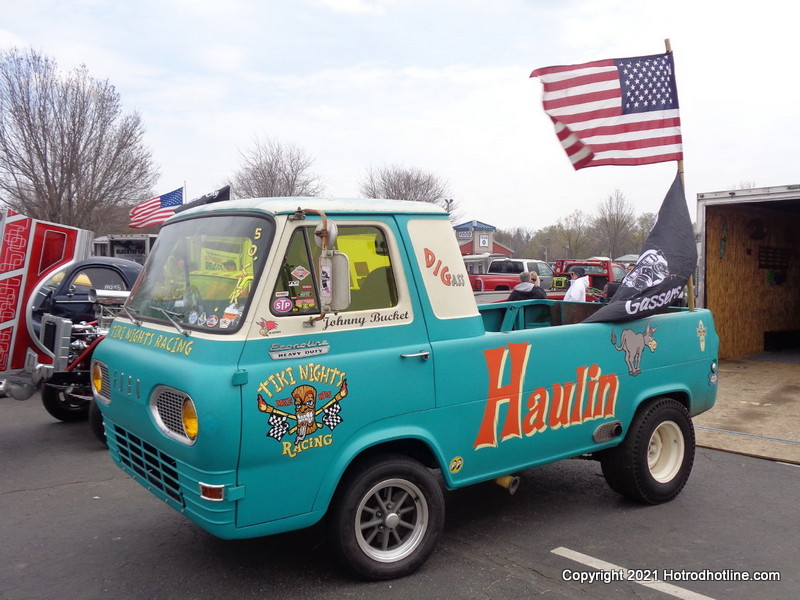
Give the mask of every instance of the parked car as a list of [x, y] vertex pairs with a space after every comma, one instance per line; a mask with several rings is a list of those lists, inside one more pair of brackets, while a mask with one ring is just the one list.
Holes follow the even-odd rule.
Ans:
[[74, 323], [95, 321], [95, 311], [94, 304], [90, 298], [90, 290], [123, 292], [130, 291], [143, 266], [131, 260], [109, 257], [93, 257], [68, 266], [57, 272], [44, 283], [36, 293], [31, 304], [31, 317], [29, 321], [34, 329], [35, 339], [38, 336], [42, 315], [46, 313], [71, 320]]
[[[41, 388], [42, 403], [49, 414], [60, 421], [69, 422], [99, 417], [99, 413], [92, 415], [93, 401], [88, 379], [89, 365], [94, 346], [105, 335], [107, 324], [101, 323], [102, 303], [121, 305], [142, 269], [142, 265], [130, 260], [110, 257], [93, 257], [70, 265], [55, 273], [35, 293], [29, 307], [28, 323], [32, 330], [32, 338], [54, 356], [54, 364]], [[92, 429], [101, 438], [102, 424], [92, 423]], [[117, 296], [116, 301], [98, 301], [98, 296]]]
[[512, 258], [500, 258], [491, 261], [486, 274], [469, 275], [473, 291], [479, 292], [512, 290], [520, 281], [519, 274], [526, 271], [539, 275], [541, 287], [547, 290], [552, 286], [553, 276], [553, 270], [547, 262], [536, 259]]

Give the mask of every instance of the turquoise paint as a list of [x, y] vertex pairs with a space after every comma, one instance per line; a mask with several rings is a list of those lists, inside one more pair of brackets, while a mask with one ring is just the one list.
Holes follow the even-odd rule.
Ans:
[[[622, 439], [596, 443], [591, 436], [600, 424], [619, 420], [625, 431], [638, 406], [649, 397], [672, 394], [686, 399], [693, 415], [713, 407], [716, 391], [710, 374], [719, 346], [710, 312], [680, 310], [625, 324], [550, 324], [569, 307], [551, 300], [481, 306], [480, 314], [445, 320], [435, 317], [406, 231], [411, 218], [439, 219], [444, 233], [450, 230], [445, 216], [358, 212], [338, 214], [326, 207], [341, 226], [350, 218], [381, 222], [397, 242], [409, 300], [408, 318], [348, 330], [323, 320], [294, 335], [273, 336], [255, 332], [250, 336], [187, 336], [120, 320], [95, 352], [95, 360], [139, 380], [139, 394], [115, 387], [110, 406], [100, 405], [110, 429], [109, 444], [113, 459], [153, 493], [213, 534], [228, 539], [272, 534], [308, 526], [323, 516], [343, 472], [360, 453], [385, 443], [411, 440], [425, 445], [441, 468], [446, 485], [452, 489], [611, 446]], [[197, 408], [200, 432], [193, 446], [168, 437], [158, 428], [148, 401], [158, 386], [169, 386], [191, 397]], [[639, 372], [633, 372], [619, 343], [624, 330], [640, 333], [654, 326], [657, 346], [642, 353]], [[135, 443], [153, 464], [176, 477], [175, 490], [158, 488], [126, 457]], [[306, 395], [315, 402], [312, 429], [302, 436], [294, 399]], [[222, 503], [200, 499], [198, 483], [227, 486], [228, 496]], [[271, 358], [275, 344], [301, 354], [298, 358]], [[429, 352], [428, 360], [400, 355]], [[340, 313], [341, 318], [354, 318], [356, 313]], [[263, 315], [246, 315], [253, 322]]]

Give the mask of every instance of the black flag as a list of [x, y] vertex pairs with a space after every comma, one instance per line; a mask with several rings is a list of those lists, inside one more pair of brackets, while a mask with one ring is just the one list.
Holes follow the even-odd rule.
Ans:
[[204, 195], [199, 198], [195, 199], [188, 203], [176, 208], [175, 213], [181, 212], [185, 210], [210, 203], [230, 200], [230, 186], [227, 185]]
[[654, 225], [646, 241], [634, 269], [625, 276], [611, 302], [583, 321], [586, 322], [614, 322], [643, 318], [663, 311], [681, 295], [697, 264], [697, 252], [694, 231], [686, 203], [682, 179], [678, 173], [663, 202]]

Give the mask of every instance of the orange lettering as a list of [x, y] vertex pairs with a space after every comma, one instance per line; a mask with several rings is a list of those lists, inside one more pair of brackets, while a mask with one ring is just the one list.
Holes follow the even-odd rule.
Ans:
[[[503, 427], [500, 435], [502, 441], [511, 437], [521, 437], [521, 399], [524, 373], [530, 351], [530, 344], [508, 344], [508, 348], [497, 348], [484, 351], [489, 379], [488, 396], [483, 418], [474, 444], [474, 448], [497, 447], [497, 427], [501, 405], [508, 404]], [[510, 379], [508, 384], [502, 385], [505, 363], [510, 353], [511, 358]]]

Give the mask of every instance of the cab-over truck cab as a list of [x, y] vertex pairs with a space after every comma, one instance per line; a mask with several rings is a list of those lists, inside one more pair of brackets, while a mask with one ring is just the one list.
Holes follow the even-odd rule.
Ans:
[[353, 573], [372, 580], [398, 577], [416, 570], [433, 551], [444, 522], [443, 490], [495, 479], [514, 490], [516, 472], [536, 465], [579, 455], [600, 457], [607, 480], [618, 492], [651, 504], [673, 498], [688, 480], [694, 449], [691, 416], [712, 407], [715, 398], [716, 338], [710, 313], [679, 311], [621, 325], [573, 324], [588, 305], [539, 300], [477, 307], [446, 213], [423, 203], [292, 198], [232, 201], [188, 210], [167, 221], [125, 308], [94, 355], [93, 386], [105, 419], [109, 449], [116, 463], [158, 497], [213, 534], [227, 539], [263, 536], [310, 526], [326, 516], [333, 550]]

